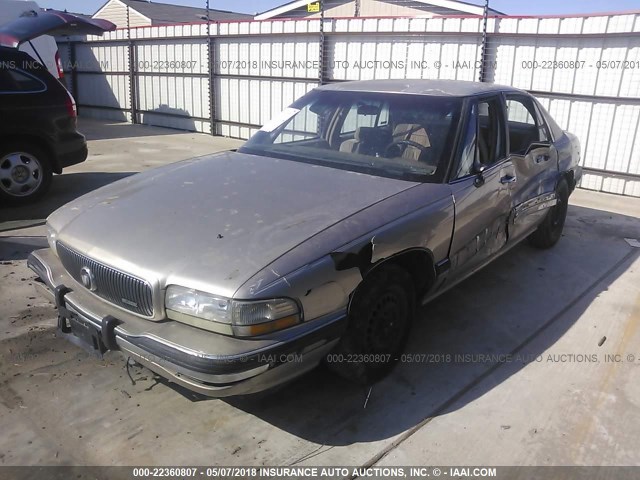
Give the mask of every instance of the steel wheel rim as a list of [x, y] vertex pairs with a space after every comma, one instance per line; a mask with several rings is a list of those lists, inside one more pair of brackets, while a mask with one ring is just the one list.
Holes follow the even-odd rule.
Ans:
[[0, 188], [4, 193], [14, 197], [24, 197], [32, 194], [39, 188], [43, 181], [43, 170], [42, 166], [37, 158], [31, 154], [24, 152], [11, 152], [0, 158]]
[[563, 221], [564, 212], [566, 211], [567, 204], [564, 200], [560, 200], [558, 204], [553, 208], [552, 213], [551, 223], [553, 228], [558, 228]]
[[372, 353], [388, 353], [396, 350], [402, 339], [403, 326], [406, 321], [406, 310], [401, 293], [393, 289], [389, 289], [382, 294], [376, 301], [369, 314], [367, 333], [367, 340]]

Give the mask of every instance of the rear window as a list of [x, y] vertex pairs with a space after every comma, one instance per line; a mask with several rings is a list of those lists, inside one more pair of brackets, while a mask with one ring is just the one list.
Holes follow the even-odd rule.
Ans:
[[35, 77], [25, 72], [14, 69], [4, 69], [0, 68], [0, 93], [28, 93], [45, 91], [46, 87], [44, 83]]

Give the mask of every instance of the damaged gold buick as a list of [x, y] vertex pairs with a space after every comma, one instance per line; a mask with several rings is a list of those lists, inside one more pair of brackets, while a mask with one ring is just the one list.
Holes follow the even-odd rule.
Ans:
[[331, 356], [330, 369], [357, 382], [374, 382], [391, 370], [407, 340], [416, 307], [436, 297], [524, 239], [539, 248], [550, 248], [561, 238], [569, 197], [581, 175], [578, 138], [560, 128], [532, 95], [509, 87], [471, 82], [398, 80], [343, 83], [314, 89], [268, 123], [237, 151], [200, 157], [129, 177], [73, 201], [48, 218], [49, 249], [35, 251], [28, 263], [52, 292], [59, 312], [59, 330], [70, 340], [98, 354], [117, 349], [167, 379], [199, 393], [217, 397], [259, 392], [297, 377]]

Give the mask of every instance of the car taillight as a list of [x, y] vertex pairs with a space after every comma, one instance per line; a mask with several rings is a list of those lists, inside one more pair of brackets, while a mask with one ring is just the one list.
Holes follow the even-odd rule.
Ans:
[[58, 77], [61, 81], [64, 77], [64, 72], [62, 64], [59, 53], [60, 52], [56, 51], [55, 56], [55, 60], [58, 73]]
[[70, 118], [76, 119], [77, 117], [77, 110], [76, 103], [73, 97], [69, 91], [67, 89], [66, 94], [67, 92], [67, 98], [65, 102], [65, 105], [69, 114]]

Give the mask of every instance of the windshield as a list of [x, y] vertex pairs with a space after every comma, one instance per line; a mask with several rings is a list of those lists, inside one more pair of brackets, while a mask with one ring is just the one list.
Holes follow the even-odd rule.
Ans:
[[270, 121], [241, 148], [241, 152], [323, 165], [382, 176], [426, 182], [442, 182], [449, 160], [460, 115], [462, 100], [458, 98], [386, 93], [315, 90], [298, 100], [290, 107]]

